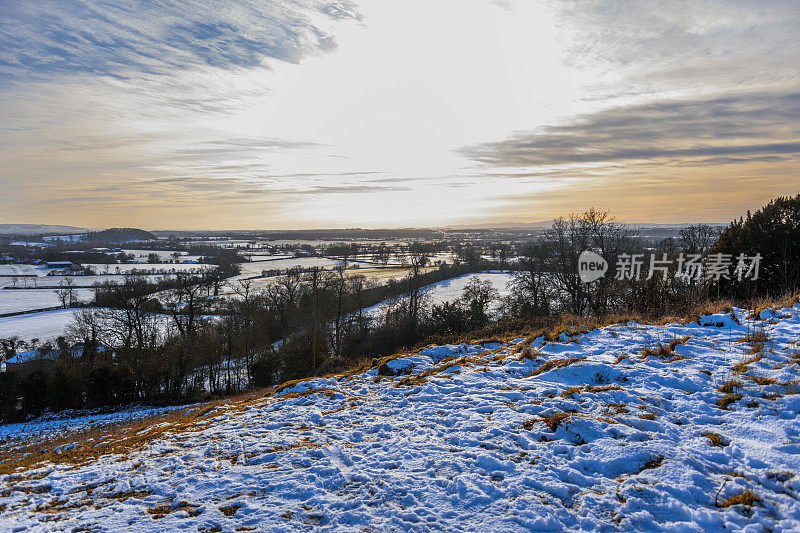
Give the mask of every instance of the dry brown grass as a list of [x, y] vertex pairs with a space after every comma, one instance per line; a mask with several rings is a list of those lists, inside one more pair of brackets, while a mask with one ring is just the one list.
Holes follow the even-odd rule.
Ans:
[[742, 382], [737, 380], [727, 380], [719, 387], [718, 387], [717, 391], [727, 394], [733, 393], [735, 389], [739, 388], [739, 389], [743, 388]]
[[664, 460], [663, 456], [659, 455], [659, 456], [653, 458], [647, 461], [643, 467], [641, 471], [658, 468], [663, 464]]
[[622, 387], [615, 385], [604, 385], [602, 386], [579, 386], [571, 387], [567, 389], [563, 392], [561, 394], [562, 397], [568, 397], [572, 396], [576, 394], [587, 393], [596, 393], [612, 391], [618, 391], [623, 390]]
[[529, 360], [533, 361], [543, 356], [542, 352], [533, 348], [529, 346], [525, 346], [520, 352], [518, 360], [522, 361]]
[[405, 377], [398, 381], [395, 386], [412, 386], [422, 384], [428, 381], [429, 377], [439, 374], [455, 366], [461, 366], [482, 364], [485, 362], [475, 357], [465, 356], [458, 357], [450, 357], [442, 360], [439, 365], [426, 371]]
[[654, 413], [646, 413], [639, 416], [640, 419], [649, 420], [655, 420], [656, 416], [656, 414]]
[[744, 361], [741, 362], [736, 364], [732, 367], [732, 370], [736, 373], [743, 373], [748, 371], [747, 363]]
[[747, 378], [758, 384], [763, 386], [776, 384], [777, 380], [773, 378], [764, 376], [752, 376]]
[[749, 371], [748, 365], [755, 363], [762, 360], [764, 356], [763, 353], [760, 352], [747, 359], [738, 363], [732, 367], [733, 372], [740, 374]]
[[750, 352], [749, 350], [748, 355], [753, 356], [762, 353], [764, 349], [764, 345], [762, 344], [753, 344], [751, 347]]
[[569, 419], [570, 415], [567, 413], [559, 412], [561, 413], [555, 413], [547, 417], [542, 420], [551, 432], [555, 432], [558, 427]]
[[551, 432], [555, 432], [558, 427], [572, 416], [571, 414], [562, 412], [557, 412], [546, 417], [529, 419], [523, 422], [523, 428], [528, 431], [531, 431], [537, 423], [543, 422]]
[[720, 409], [727, 410], [730, 405], [735, 402], [742, 399], [742, 395], [736, 394], [728, 394], [716, 401], [716, 404]]
[[52, 438], [36, 441], [24, 441], [4, 443], [0, 465], [0, 475], [33, 469], [46, 464], [64, 464], [81, 465], [89, 463], [104, 455], [115, 454], [127, 455], [131, 452], [142, 448], [157, 438], [171, 434], [199, 432], [207, 428], [218, 414], [238, 411], [263, 400], [264, 395], [272, 391], [263, 389], [235, 397], [211, 402], [201, 407], [193, 406], [133, 421], [122, 422], [91, 430], [81, 429]]
[[669, 358], [675, 355], [674, 352], [677, 346], [685, 344], [689, 340], [690, 336], [686, 336], [672, 339], [667, 345], [660, 344], [654, 349], [647, 347], [642, 350], [642, 359], [652, 356], [659, 357], [663, 359]]
[[582, 358], [565, 358], [561, 359], [548, 360], [530, 374], [529, 377], [533, 377], [552, 370], [565, 367], [577, 362], [583, 360]]
[[744, 337], [740, 338], [738, 342], [748, 343], [756, 345], [762, 345], [767, 344], [771, 340], [768, 334], [762, 328], [757, 328], [749, 333]]
[[220, 512], [224, 515], [228, 517], [234, 516], [242, 505], [238, 504], [233, 504], [231, 505], [219, 507]]
[[278, 397], [276, 399], [281, 401], [283, 400], [309, 396], [317, 394], [322, 394], [330, 397], [334, 397], [338, 395], [354, 398], [356, 398], [345, 391], [324, 387], [314, 389], [310, 389], [303, 391], [297, 391], [288, 393]]
[[708, 438], [712, 446], [717, 447], [724, 447], [728, 445], [728, 444], [722, 436], [716, 433], [709, 432], [703, 435], [704, 437]]
[[700, 318], [705, 315], [720, 314], [729, 314], [737, 322], [734, 312], [734, 307], [731, 300], [712, 300], [695, 304], [684, 313], [680, 313], [685, 317], [680, 321], [685, 324], [692, 322], [699, 322]]
[[767, 310], [776, 310], [784, 308], [790, 308], [800, 301], [800, 293], [793, 295], [788, 295], [783, 297], [768, 299], [762, 298], [750, 303], [750, 307], [753, 309], [748, 316], [750, 320], [758, 318], [761, 312]]
[[145, 498], [151, 495], [153, 491], [147, 490], [138, 490], [134, 491], [119, 492], [107, 496], [105, 497], [109, 499], [114, 499], [121, 502], [124, 502], [129, 499], [136, 499], [140, 500]]
[[759, 496], [758, 496], [749, 489], [745, 491], [732, 496], [725, 500], [720, 505], [721, 507], [726, 508], [735, 505], [742, 505], [747, 507], [751, 507], [763, 501]]
[[155, 519], [160, 519], [171, 513], [176, 512], [184, 511], [191, 517], [199, 516], [203, 511], [202, 507], [184, 502], [184, 503], [175, 506], [167, 505], [162, 505], [147, 509], [146, 512], [151, 515]]

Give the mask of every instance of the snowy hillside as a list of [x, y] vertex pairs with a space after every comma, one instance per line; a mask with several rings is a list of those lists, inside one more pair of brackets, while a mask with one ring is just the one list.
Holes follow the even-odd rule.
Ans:
[[[36, 446], [37, 454], [46, 450], [53, 463], [15, 468], [30, 461], [30, 423], [0, 445], [0, 468], [13, 474], [0, 475], [0, 530], [17, 528], [161, 531], [166, 530], [219, 531], [343, 529], [362, 530], [560, 530], [597, 529], [709, 531], [746, 528], [788, 530], [800, 529], [800, 397], [797, 393], [800, 331], [800, 306], [765, 312], [749, 321], [745, 311], [707, 316], [699, 322], [662, 325], [618, 324], [587, 332], [566, 331], [547, 341], [544, 337], [429, 348], [399, 358], [376, 361], [371, 369], [352, 377], [316, 379], [289, 386], [275, 394], [191, 409], [121, 431], [101, 430]], [[98, 458], [98, 449], [113, 452]]]

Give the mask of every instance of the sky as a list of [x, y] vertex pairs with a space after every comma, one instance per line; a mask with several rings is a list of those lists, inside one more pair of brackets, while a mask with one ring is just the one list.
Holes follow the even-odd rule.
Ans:
[[0, 223], [64, 224], [92, 228], [127, 226], [154, 229], [292, 229], [340, 227], [504, 226], [542, 221], [593, 207], [612, 211], [619, 220], [634, 222], [726, 222], [762, 205], [774, 196], [800, 193], [800, 5], [797, 1], [599, 2], [560, 0], [291, 0], [275, 1], [237, 0], [39, 0], [32, 2], [0, 0]]

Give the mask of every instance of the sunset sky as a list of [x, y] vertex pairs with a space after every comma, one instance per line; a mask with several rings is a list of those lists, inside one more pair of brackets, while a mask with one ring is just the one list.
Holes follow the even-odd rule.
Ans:
[[153, 229], [266, 229], [520, 224], [545, 220], [591, 207], [613, 210], [618, 219], [633, 222], [728, 221], [778, 195], [800, 193], [800, 1], [609, 2], [470, 0], [275, 1], [226, 0], [157, 2], [141, 0], [0, 0], [0, 223], [48, 223], [89, 227], [132, 226]]

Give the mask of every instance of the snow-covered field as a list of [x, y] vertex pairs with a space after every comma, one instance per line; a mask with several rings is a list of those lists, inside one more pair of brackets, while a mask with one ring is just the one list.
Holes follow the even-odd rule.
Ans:
[[238, 264], [241, 268], [241, 277], [245, 277], [260, 276], [263, 270], [280, 270], [298, 267], [305, 268], [319, 267], [322, 268], [332, 268], [341, 262], [332, 259], [321, 257], [294, 257], [290, 258], [248, 262]]
[[294, 256], [286, 254], [275, 255], [259, 254], [240, 253], [240, 255], [245, 256], [251, 261], [255, 262], [260, 261], [269, 261], [285, 259], [292, 259]]
[[177, 252], [179, 261], [198, 261], [203, 257], [196, 255], [189, 255], [188, 252], [172, 250], [158, 250], [124, 249], [121, 251], [126, 254], [134, 256], [134, 260], [144, 262], [148, 260], [151, 254], [155, 254], [163, 261], [170, 261], [174, 259]]
[[38, 275], [33, 265], [17, 265], [5, 264], [0, 266], [0, 276], [34, 276]]
[[[698, 323], [657, 325], [618, 324], [586, 332], [563, 333], [554, 341], [518, 338], [478, 345], [434, 346], [385, 362], [357, 376], [309, 380], [268, 396], [259, 395], [189, 412], [182, 420], [164, 420], [138, 432], [151, 435], [151, 441], [79, 464], [58, 461], [0, 476], [0, 529], [135, 531], [361, 530], [548, 531], [574, 530], [785, 531], [800, 529], [800, 396], [798, 392], [800, 305], [746, 320], [746, 311], [736, 310], [737, 323], [728, 314], [710, 315]], [[87, 442], [80, 434], [56, 450], [90, 450], [124, 434], [118, 433]], [[740, 341], [759, 325], [769, 338], [760, 350], [754, 342]], [[661, 354], [643, 356], [644, 349], [669, 344]], [[17, 460], [2, 452], [0, 462]]]
[[[0, 289], [0, 314], [44, 309], [58, 306], [62, 303], [55, 290], [47, 289]], [[87, 302], [94, 298], [94, 289], [75, 289], [75, 296], [79, 302]]]
[[[76, 313], [76, 309], [59, 309], [51, 311], [44, 311], [7, 317], [0, 317], [0, 338], [7, 338], [15, 336], [27, 342], [33, 339], [38, 339], [42, 342], [54, 340], [67, 333], [68, 326], [72, 323]], [[156, 315], [159, 319], [159, 324], [166, 331], [172, 324], [172, 318], [167, 315]], [[216, 316], [204, 315], [201, 317], [213, 320]]]
[[74, 318], [75, 309], [60, 309], [8, 317], [0, 317], [0, 338], [7, 338], [16, 336], [25, 341], [36, 339], [43, 341], [52, 340], [63, 334]]
[[[474, 274], [469, 274], [446, 280], [426, 286], [422, 290], [426, 297], [428, 302], [432, 304], [440, 304], [446, 302], [453, 302], [462, 296], [464, 289], [474, 276], [483, 281], [489, 281], [493, 288], [497, 290], [500, 297], [509, 295], [508, 284], [513, 278], [513, 274], [509, 272], [497, 271], [491, 271]], [[365, 309], [365, 314], [374, 317], [381, 316], [395, 301], [390, 299]], [[490, 311], [495, 311], [500, 305], [500, 301], [496, 300], [490, 304]]]
[[[96, 284], [108, 282], [114, 284], [124, 283], [126, 277], [122, 275], [114, 275], [113, 273], [109, 275], [75, 276], [54, 276], [26, 277], [18, 278], [14, 284], [14, 278], [4, 277], [0, 279], [0, 287], [33, 288], [46, 288], [59, 287], [70, 281], [76, 287], [82, 287], [87, 288], [92, 287]], [[157, 279], [163, 276], [169, 276], [169, 274], [152, 275], [149, 279]]]

